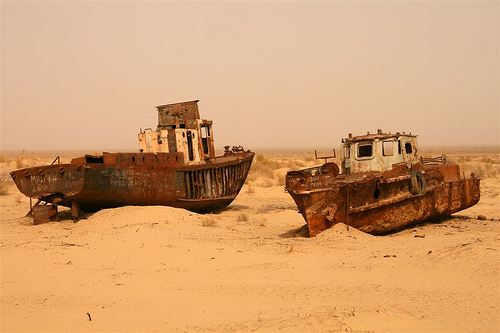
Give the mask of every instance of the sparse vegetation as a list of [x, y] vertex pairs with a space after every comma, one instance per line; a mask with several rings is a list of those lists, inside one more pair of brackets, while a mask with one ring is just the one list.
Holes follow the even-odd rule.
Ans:
[[237, 216], [236, 220], [242, 222], [247, 222], [249, 219], [248, 215], [246, 213], [242, 213]]
[[8, 194], [8, 184], [4, 182], [0, 182], [0, 196], [4, 196]]
[[259, 220], [258, 223], [259, 227], [265, 227], [266, 225], [267, 219], [265, 218], [263, 218]]
[[24, 166], [24, 156], [21, 156], [16, 158], [16, 168], [19, 169], [23, 168]]
[[291, 170], [295, 170], [323, 163], [315, 159], [313, 151], [298, 151], [292, 150], [288, 151], [271, 151], [261, 154], [257, 154], [253, 162], [247, 179], [247, 183], [258, 187], [262, 187], [285, 186], [285, 181], [286, 173]]
[[218, 221], [214, 216], [210, 215], [204, 215], [202, 218], [202, 226], [207, 227], [217, 227], [218, 225]]
[[454, 163], [459, 164], [461, 173], [468, 177], [473, 172], [477, 178], [488, 178], [497, 177], [500, 173], [500, 155], [470, 155], [462, 155], [452, 156], [448, 157], [448, 163]]

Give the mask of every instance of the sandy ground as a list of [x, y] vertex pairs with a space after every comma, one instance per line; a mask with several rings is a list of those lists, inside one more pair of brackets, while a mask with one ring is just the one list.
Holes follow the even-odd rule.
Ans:
[[[29, 201], [11, 184], [6, 195], [0, 197], [1, 303], [1, 332], [132, 332], [147, 331], [170, 332], [427, 332], [500, 332], [499, 240], [500, 236], [500, 176], [482, 181], [482, 197], [479, 204], [444, 221], [423, 224], [384, 236], [371, 236], [340, 224], [314, 238], [301, 238], [299, 230], [305, 223], [288, 194], [279, 186], [263, 187], [245, 186], [237, 199], [223, 213], [203, 215], [168, 207], [125, 207], [100, 211], [74, 224], [67, 211], [60, 212], [61, 221], [35, 225], [25, 216]], [[477, 220], [478, 215], [485, 215], [488, 220]]]

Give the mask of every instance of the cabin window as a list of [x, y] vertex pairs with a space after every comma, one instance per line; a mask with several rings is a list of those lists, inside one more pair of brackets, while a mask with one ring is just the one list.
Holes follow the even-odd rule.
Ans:
[[191, 131], [187, 131], [187, 136], [188, 152], [189, 160], [192, 161], [194, 160], [193, 148], [192, 135]]
[[398, 140], [398, 154], [401, 154], [402, 151], [401, 146], [401, 140]]
[[103, 156], [85, 156], [85, 159], [86, 163], [98, 163], [103, 164], [104, 162]]
[[371, 143], [366, 143], [362, 144], [359, 144], [358, 147], [358, 157], [362, 158], [363, 157], [371, 157], [373, 154], [373, 144]]
[[208, 154], [209, 151], [208, 146], [208, 141], [207, 137], [209, 133], [209, 127], [205, 126], [202, 126], [201, 129], [202, 144], [203, 148], [203, 152], [204, 154]]
[[390, 141], [383, 141], [382, 144], [383, 155], [386, 156], [393, 156], [393, 142], [392, 140]]
[[186, 128], [185, 124], [179, 124], [179, 128]]
[[405, 145], [405, 151], [407, 154], [411, 154], [412, 152], [412, 146], [410, 142], [406, 142]]

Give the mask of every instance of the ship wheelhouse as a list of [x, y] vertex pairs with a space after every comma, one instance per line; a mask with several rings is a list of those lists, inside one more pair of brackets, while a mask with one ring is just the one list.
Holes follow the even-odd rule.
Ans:
[[346, 175], [369, 172], [381, 172], [393, 169], [395, 165], [404, 164], [416, 164], [419, 160], [417, 153], [417, 136], [403, 133], [383, 133], [380, 129], [376, 134], [370, 134], [354, 137], [349, 133], [349, 137], [344, 139], [341, 146], [341, 160], [342, 174]]
[[198, 100], [193, 101], [157, 106], [158, 118], [158, 125], [155, 131], [150, 128], [141, 131], [138, 135], [140, 152], [157, 153], [183, 153], [184, 157], [184, 163], [189, 165], [202, 163], [206, 160], [215, 158], [215, 152], [212, 127], [213, 121], [200, 118], [198, 107]]

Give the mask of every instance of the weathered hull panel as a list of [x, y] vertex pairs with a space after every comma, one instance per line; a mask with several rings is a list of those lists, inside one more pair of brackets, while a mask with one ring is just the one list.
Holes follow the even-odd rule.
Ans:
[[[294, 200], [307, 223], [310, 236], [314, 236], [337, 223], [344, 223], [365, 232], [372, 234], [381, 234], [389, 232], [430, 219], [444, 217], [472, 206], [478, 202], [480, 198], [479, 184], [480, 180], [474, 177], [467, 179], [460, 179], [447, 181], [443, 181], [443, 170], [439, 170], [441, 177], [432, 169], [428, 169], [426, 175], [426, 182], [428, 186], [425, 193], [412, 194], [409, 190], [411, 186], [409, 176], [384, 178], [374, 176], [351, 182], [341, 182], [331, 181], [331, 186], [298, 189], [297, 175], [287, 175], [287, 189]], [[313, 179], [310, 184], [321, 184], [320, 179]]]
[[[82, 211], [91, 211], [128, 205], [162, 205], [183, 208], [200, 212], [212, 211], [227, 206], [234, 200], [244, 183], [255, 153], [216, 158], [204, 164], [186, 166], [186, 165], [160, 163], [153, 153], [131, 155], [136, 164], [119, 163], [121, 154], [105, 154], [105, 160], [113, 159], [113, 163], [60, 164], [23, 169], [12, 172], [11, 174], [19, 190], [26, 196], [50, 203], [70, 207], [76, 202]], [[137, 164], [137, 160], [145, 161]]]

